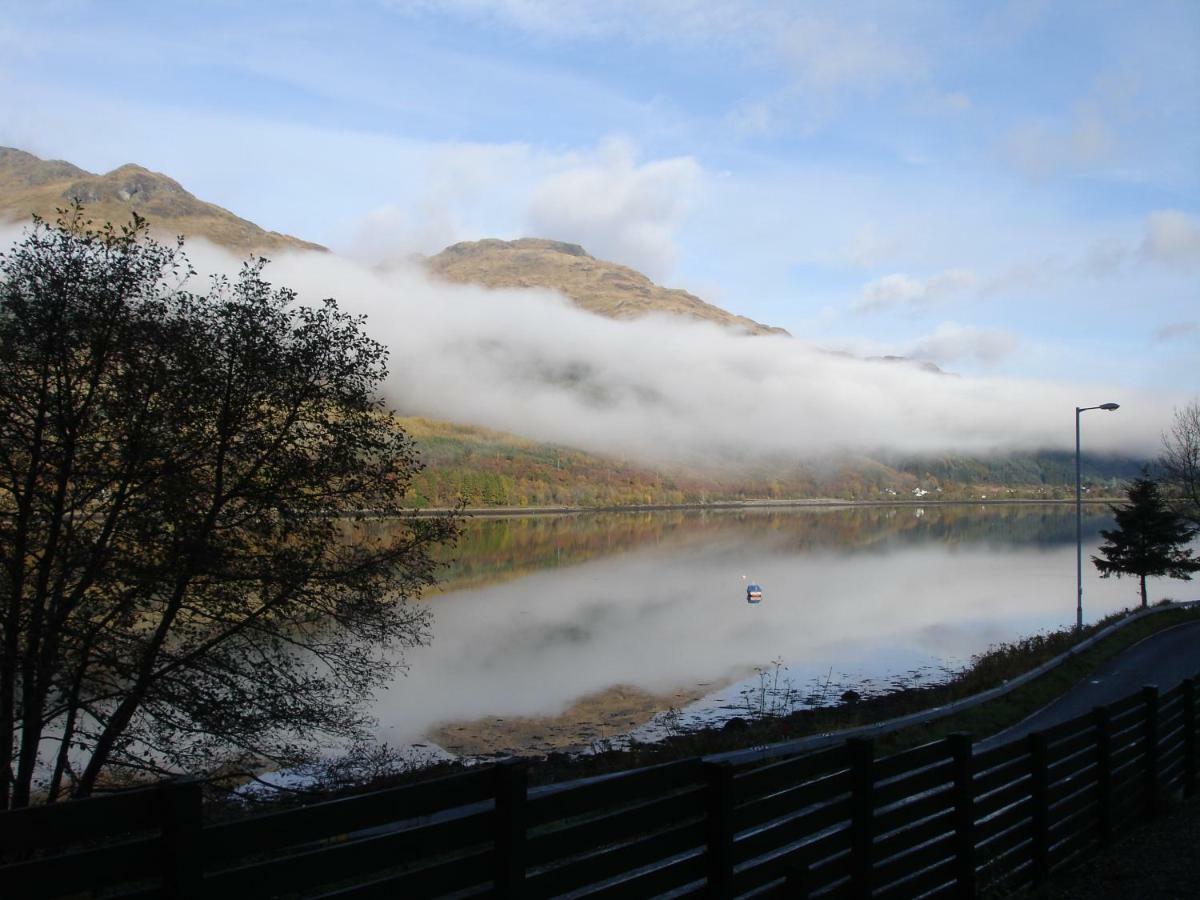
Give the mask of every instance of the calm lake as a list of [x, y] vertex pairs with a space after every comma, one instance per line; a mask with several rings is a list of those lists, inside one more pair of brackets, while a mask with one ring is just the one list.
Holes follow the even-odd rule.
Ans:
[[[934, 678], [994, 643], [1073, 624], [1075, 613], [1075, 523], [1073, 506], [1020, 504], [618, 513], [471, 520], [440, 590], [425, 597], [435, 615], [432, 644], [406, 653], [410, 671], [377, 699], [380, 738], [394, 745], [422, 743], [463, 754], [579, 746], [630, 732], [652, 735], [671, 706], [691, 716], [728, 717], [749, 706], [837, 697], [844, 689], [880, 690], [897, 681]], [[1084, 612], [1087, 622], [1138, 602], [1134, 580], [1100, 579], [1085, 555]], [[1084, 554], [1093, 554], [1111, 520], [1106, 506], [1084, 507]], [[1181, 594], [1185, 584], [1163, 580], [1153, 584], [1152, 600]], [[751, 606], [744, 595], [748, 580], [763, 585], [763, 601]]]

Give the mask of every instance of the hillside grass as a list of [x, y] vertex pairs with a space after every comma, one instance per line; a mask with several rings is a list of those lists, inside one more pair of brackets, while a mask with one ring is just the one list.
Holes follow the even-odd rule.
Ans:
[[[849, 501], [1025, 499], [1056, 500], [1073, 498], [1073, 467], [1065, 465], [1062, 454], [1048, 453], [989, 458], [944, 457], [882, 461], [853, 453], [802, 462], [794, 458], [756, 461], [712, 459], [703, 465], [647, 465], [478, 427], [410, 416], [395, 419], [412, 437], [426, 467], [413, 481], [408, 502], [414, 508], [454, 508], [461, 503], [471, 508], [606, 507], [700, 504], [709, 502], [824, 498]], [[1085, 462], [1085, 482], [1110, 494], [1132, 464], [1127, 461]]]
[[[1200, 609], [1181, 608], [1146, 617], [1128, 625], [1089, 648], [1073, 656], [1042, 676], [978, 707], [948, 716], [931, 723], [912, 726], [881, 736], [877, 742], [880, 753], [891, 753], [942, 738], [951, 733], [966, 732], [981, 738], [995, 734], [1017, 724], [1063, 695], [1117, 654], [1152, 635], [1185, 624], [1200, 621]], [[1130, 685], [1129, 693], [1135, 692], [1141, 685]], [[1024, 667], [1024, 672], [1037, 667], [1038, 663]]]

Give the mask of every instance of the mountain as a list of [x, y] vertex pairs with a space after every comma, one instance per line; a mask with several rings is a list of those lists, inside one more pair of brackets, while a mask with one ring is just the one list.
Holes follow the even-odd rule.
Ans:
[[0, 219], [26, 223], [32, 213], [52, 222], [57, 216], [56, 210], [77, 199], [84, 204], [87, 217], [98, 222], [126, 223], [134, 211], [146, 218], [157, 235], [172, 237], [179, 234], [205, 239], [241, 255], [279, 252], [290, 250], [325, 250], [322, 246], [262, 228], [218, 206], [198, 199], [169, 177], [131, 163], [104, 174], [93, 174], [61, 160], [44, 160], [20, 150], [0, 147]]
[[513, 241], [491, 239], [458, 243], [425, 260], [428, 270], [450, 282], [478, 284], [490, 288], [545, 288], [563, 293], [582, 309], [613, 319], [630, 319], [654, 313], [678, 315], [715, 323], [751, 334], [788, 334], [784, 329], [761, 324], [717, 307], [684, 290], [661, 287], [634, 269], [592, 257], [579, 245], [537, 238], [523, 238]]
[[[908, 496], [967, 497], [1017, 495], [1040, 497], [1065, 495], [1074, 475], [1069, 454], [1053, 453], [907, 459], [848, 456], [818, 460], [747, 464], [734, 471], [677, 466], [667, 470], [462, 424], [419, 419], [400, 419], [420, 449], [427, 468], [414, 480], [412, 502], [419, 506], [453, 505], [460, 498], [479, 506], [530, 506], [545, 505], [614, 506], [760, 498], [826, 497], [883, 500]], [[0, 148], [0, 217], [26, 223], [31, 212], [52, 220], [58, 209], [79, 198], [91, 220], [124, 223], [135, 210], [160, 234], [203, 238], [241, 254], [326, 248], [264, 229], [217, 206], [198, 199], [169, 177], [129, 164], [103, 175], [95, 175], [62, 160], [44, 160], [20, 150]], [[423, 262], [433, 274], [449, 281], [498, 288], [534, 287], [559, 291], [584, 310], [618, 320], [656, 313], [687, 316], [756, 335], [788, 333], [720, 309], [683, 290], [663, 288], [633, 269], [594, 258], [578, 245], [533, 238], [511, 241], [485, 240], [455, 244]], [[1112, 485], [1136, 472], [1137, 460], [1084, 458], [1085, 480]], [[918, 365], [936, 372], [936, 367], [898, 357], [873, 357], [880, 364]]]
[[[168, 176], [129, 163], [103, 175], [93, 174], [63, 160], [45, 160], [19, 149], [0, 147], [0, 221], [27, 222], [32, 213], [51, 221], [74, 199], [84, 204], [86, 216], [97, 222], [125, 223], [136, 210], [159, 236], [200, 237], [242, 255], [297, 250], [326, 250], [322, 246], [262, 228], [214, 204], [200, 200]], [[624, 319], [655, 313], [677, 315], [713, 322], [751, 334], [788, 334], [784, 329], [767, 326], [709, 304], [687, 291], [661, 287], [636, 270], [592, 257], [579, 245], [535, 238], [510, 241], [490, 239], [456, 244], [425, 260], [428, 269], [445, 280], [497, 288], [536, 287], [559, 291], [583, 309], [609, 318]]]
[[[451, 507], [461, 499], [473, 507], [610, 507], [728, 501], [816, 498], [889, 501], [908, 499], [942, 500], [991, 499], [1070, 499], [1074, 480], [1073, 455], [1067, 451], [993, 454], [987, 457], [952, 455], [874, 459], [859, 455], [840, 454], [812, 460], [768, 461], [755, 465], [702, 469], [681, 465], [652, 467], [478, 427], [410, 417], [396, 420], [417, 443], [426, 468], [415, 477], [409, 502], [418, 507]], [[1111, 494], [1120, 482], [1136, 475], [1142, 460], [1085, 454], [1082, 460], [1083, 482]]]

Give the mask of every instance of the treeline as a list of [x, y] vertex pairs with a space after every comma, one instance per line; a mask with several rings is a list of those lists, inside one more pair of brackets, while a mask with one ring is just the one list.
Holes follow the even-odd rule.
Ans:
[[[1035, 453], [1002, 455], [983, 458], [955, 456], [927, 457], [897, 460], [892, 464], [898, 471], [958, 484], [988, 484], [1014, 486], [1019, 485], [1058, 488], [1074, 487], [1074, 454], [1068, 451], [1040, 451]], [[1145, 460], [1121, 456], [1097, 456], [1084, 454], [1081, 458], [1081, 474], [1084, 482], [1114, 487], [1121, 482], [1136, 478]]]
[[[1051, 452], [983, 458], [949, 456], [879, 460], [864, 456], [844, 456], [803, 463], [784, 461], [751, 469], [701, 471], [693, 468], [654, 469], [554, 445], [539, 443], [485, 429], [407, 417], [399, 422], [415, 439], [426, 467], [414, 480], [408, 501], [416, 508], [453, 506], [461, 501], [472, 507], [607, 506], [662, 505], [760, 499], [826, 498], [847, 500], [952, 499], [1065, 499], [1073, 495], [1074, 467], [1072, 454]], [[1086, 457], [1083, 478], [1089, 489], [1108, 494], [1117, 493], [1121, 482], [1136, 475], [1139, 461], [1125, 458]]]

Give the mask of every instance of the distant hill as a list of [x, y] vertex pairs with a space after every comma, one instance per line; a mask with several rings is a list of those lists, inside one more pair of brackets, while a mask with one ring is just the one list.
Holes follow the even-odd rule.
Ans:
[[584, 310], [613, 319], [631, 319], [654, 313], [678, 315], [715, 323], [751, 334], [788, 334], [784, 329], [768, 326], [717, 307], [684, 290], [661, 287], [639, 272], [628, 267], [595, 258], [578, 245], [537, 238], [522, 238], [512, 241], [489, 239], [454, 244], [425, 261], [428, 269], [441, 278], [458, 283], [471, 283], [493, 288], [543, 288], [559, 291]]
[[130, 163], [99, 176], [61, 160], [44, 160], [20, 150], [0, 147], [0, 220], [26, 222], [33, 213], [54, 222], [57, 209], [66, 207], [73, 199], [86, 205], [86, 215], [95, 221], [124, 224], [135, 211], [150, 222], [152, 230], [161, 236], [183, 235], [205, 239], [241, 255], [296, 250], [325, 250], [322, 246], [262, 228], [218, 206], [198, 199], [169, 177]]
[[[1062, 452], [982, 457], [950, 456], [920, 458], [847, 456], [809, 461], [768, 461], [736, 471], [656, 468], [471, 426], [424, 419], [400, 419], [420, 449], [427, 468], [415, 478], [412, 503], [419, 506], [452, 506], [460, 499], [477, 506], [614, 506], [760, 498], [937, 499], [1012, 496], [1045, 497], [1069, 496], [1074, 460]], [[240, 254], [326, 248], [264, 229], [216, 205], [199, 200], [171, 178], [130, 164], [103, 175], [92, 174], [68, 162], [42, 159], [20, 150], [0, 148], [0, 220], [28, 221], [31, 212], [52, 220], [56, 210], [78, 198], [93, 221], [127, 222], [134, 210], [147, 219], [159, 235], [201, 237]], [[702, 301], [686, 291], [661, 287], [633, 269], [594, 258], [578, 245], [533, 238], [511, 241], [485, 240], [455, 244], [424, 262], [431, 272], [447, 281], [497, 288], [535, 287], [559, 291], [584, 310], [615, 319], [630, 319], [654, 313], [687, 316], [755, 335], [788, 334]], [[1137, 460], [1084, 458], [1084, 481], [1109, 487], [1136, 472]], [[935, 366], [898, 357], [875, 357], [879, 363], [917, 365], [936, 372]]]
[[[718, 468], [704, 470], [686, 466], [652, 467], [478, 427], [413, 417], [397, 419], [419, 448], [426, 468], [415, 478], [409, 502], [418, 507], [447, 507], [461, 500], [473, 507], [577, 506], [598, 507], [809, 498], [887, 501], [897, 500], [1030, 499], [1071, 499], [1074, 480], [1073, 455], [1063, 451], [985, 456], [896, 457], [885, 461], [847, 454], [814, 460], [770, 461], [733, 470]], [[1137, 474], [1140, 460], [1084, 455], [1083, 482], [1098, 493], [1115, 495], [1119, 482]]]

